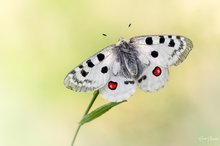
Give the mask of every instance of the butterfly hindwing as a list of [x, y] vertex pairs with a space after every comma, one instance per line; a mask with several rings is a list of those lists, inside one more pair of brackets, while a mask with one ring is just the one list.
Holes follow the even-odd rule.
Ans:
[[148, 64], [150, 65], [144, 65], [143, 70], [143, 72], [137, 80], [137, 82], [140, 88], [144, 91], [153, 92], [151, 91], [156, 91], [163, 87], [167, 81], [168, 79], [169, 73], [168, 68], [156, 65], [152, 63]]
[[134, 37], [130, 39], [130, 42], [135, 48], [139, 53], [140, 55], [139, 57], [144, 61], [143, 57], [144, 58], [149, 61], [161, 66], [168, 67], [166, 66], [177, 65], [183, 61], [184, 61], [188, 54], [191, 50], [193, 46], [191, 41], [187, 38], [182, 36], [170, 35], [158, 35], [149, 36], [151, 35], [147, 36], [140, 36]]
[[89, 91], [93, 91], [102, 87], [107, 83], [110, 77], [111, 67], [112, 69], [112, 64], [115, 59], [114, 49], [115, 45], [113, 45], [105, 48], [87, 60], [83, 62], [77, 67], [70, 72], [69, 72], [64, 81], [65, 86], [75, 91], [80, 91], [84, 92]]
[[134, 80], [134, 79], [123, 76], [122, 73], [120, 63], [119, 64], [116, 60], [113, 65], [113, 68], [111, 76], [107, 84], [102, 88], [100, 90], [101, 95], [106, 99], [112, 102], [119, 102], [127, 99], [135, 92], [136, 88], [136, 83]]

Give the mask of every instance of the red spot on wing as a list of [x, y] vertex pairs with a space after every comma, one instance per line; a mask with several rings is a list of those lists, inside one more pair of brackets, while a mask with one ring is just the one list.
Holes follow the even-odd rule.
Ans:
[[154, 68], [153, 73], [155, 76], [160, 76], [162, 71], [160, 67], [159, 68], [158, 66]]
[[115, 90], [117, 87], [117, 82], [110, 81], [108, 84], [108, 88], [112, 90]]

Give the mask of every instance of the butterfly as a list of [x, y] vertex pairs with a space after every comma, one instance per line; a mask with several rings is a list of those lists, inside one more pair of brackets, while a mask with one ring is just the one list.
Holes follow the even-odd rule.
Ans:
[[119, 102], [127, 99], [134, 94], [137, 86], [138, 86], [144, 91], [150, 92], [159, 90], [164, 86], [168, 79], [170, 66], [175, 66], [179, 64], [184, 61], [189, 53], [192, 49], [193, 45], [191, 40], [183, 36], [175, 35], [148, 35], [144, 36], [139, 36], [133, 37], [127, 41], [122, 38], [115, 44], [106, 47], [88, 59], [83, 62], [67, 74], [64, 81], [64, 85], [68, 88], [72, 90], [80, 92], [84, 92], [98, 90], [102, 96], [109, 101], [114, 102]]

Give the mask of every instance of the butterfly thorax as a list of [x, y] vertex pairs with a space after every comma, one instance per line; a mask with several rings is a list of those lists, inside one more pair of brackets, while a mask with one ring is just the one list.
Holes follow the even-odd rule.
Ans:
[[129, 78], [138, 78], [141, 73], [142, 73], [142, 69], [140, 60], [138, 59], [138, 55], [139, 55], [137, 50], [135, 50], [135, 47], [130, 43], [124, 40], [120, 40], [118, 44], [117, 45], [117, 61], [120, 63], [121, 67], [121, 73], [124, 77]]

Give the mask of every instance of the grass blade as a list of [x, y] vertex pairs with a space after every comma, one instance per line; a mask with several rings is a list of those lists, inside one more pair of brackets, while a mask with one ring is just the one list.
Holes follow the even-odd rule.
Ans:
[[118, 102], [111, 102], [104, 105], [96, 109], [90, 113], [84, 116], [80, 122], [79, 121], [79, 125], [83, 126], [82, 125], [91, 121], [99, 117], [105, 113], [113, 107], [118, 105], [126, 101], [125, 99], [124, 101]]

